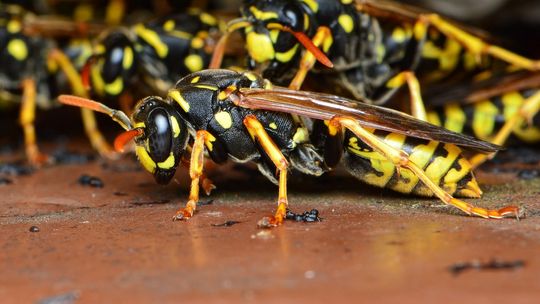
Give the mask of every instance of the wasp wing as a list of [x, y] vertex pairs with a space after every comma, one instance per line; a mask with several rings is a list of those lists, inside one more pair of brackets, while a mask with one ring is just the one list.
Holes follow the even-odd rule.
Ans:
[[531, 89], [540, 89], [540, 72], [521, 71], [509, 73], [508, 72], [492, 75], [486, 79], [475, 81], [465, 81], [455, 85], [447, 84], [431, 86], [428, 90], [425, 91], [424, 98], [430, 107], [434, 107], [443, 106], [449, 103], [469, 104], [493, 98], [507, 93]]
[[328, 94], [304, 91], [299, 91], [278, 87], [272, 90], [251, 88], [242, 88], [235, 103], [240, 106], [253, 109], [267, 110], [294, 114], [320, 120], [328, 120], [336, 116], [345, 116], [354, 118], [364, 127], [399, 133], [407, 136], [454, 144], [470, 149], [483, 152], [495, 152], [501, 148], [496, 145], [475, 139], [469, 136], [453, 132], [448, 130], [417, 119], [404, 113], [390, 109], [372, 105], [362, 102]]

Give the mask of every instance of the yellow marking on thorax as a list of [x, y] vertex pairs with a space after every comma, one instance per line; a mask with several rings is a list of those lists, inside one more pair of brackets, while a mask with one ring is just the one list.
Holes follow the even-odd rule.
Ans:
[[462, 108], [457, 104], [451, 104], [447, 106], [446, 105], [445, 110], [446, 119], [445, 121], [444, 128], [458, 133], [462, 132], [466, 120], [466, 116]]
[[170, 169], [174, 167], [175, 162], [175, 158], [172, 151], [166, 160], [162, 162], [158, 162], [157, 165], [159, 168], [166, 169]]
[[316, 0], [302, 0], [312, 11], [316, 13], [318, 11], [319, 5]]
[[274, 43], [276, 43], [279, 36], [280, 31], [277, 29], [273, 29], [269, 31], [271, 41]]
[[201, 84], [197, 84], [195, 85], [194, 86], [194, 87], [202, 89], [206, 89], [214, 91], [218, 91], [219, 89], [218, 87], [209, 85]]
[[217, 19], [213, 16], [207, 13], [203, 12], [202, 11], [199, 15], [201, 21], [206, 24], [211, 26], [215, 26], [217, 23]]
[[257, 81], [257, 79], [258, 79], [256, 75], [250, 72], [247, 72], [243, 73], [245, 77], [249, 80], [253, 82]]
[[185, 60], [184, 58], [184, 63], [188, 69], [192, 72], [194, 72], [202, 70], [204, 64], [202, 59], [199, 55], [195, 54], [191, 54], [191, 55], [186, 56]]
[[197, 83], [200, 79], [200, 76], [197, 76], [193, 78], [190, 83], [195, 84], [193, 83]]
[[204, 40], [198, 37], [194, 37], [191, 41], [191, 47], [195, 49], [199, 49], [204, 47]]
[[350, 4], [355, 0], [341, 0], [341, 3], [346, 5]]
[[342, 28], [343, 28], [346, 33], [350, 33], [353, 31], [354, 27], [354, 22], [351, 16], [347, 14], [341, 14], [338, 18], [338, 22]]
[[167, 20], [163, 25], [163, 29], [166, 31], [172, 31], [175, 27], [176, 25], [174, 20]]
[[26, 59], [28, 55], [28, 49], [26, 44], [23, 40], [19, 39], [11, 39], [7, 45], [7, 49], [10, 55], [19, 61], [22, 61]]
[[303, 14], [304, 20], [303, 19], [304, 23], [304, 30], [306, 31], [308, 30], [310, 25], [309, 16], [305, 13]]
[[408, 37], [410, 35], [404, 28], [400, 27], [396, 27], [393, 31], [391, 35], [392, 38], [395, 42], [400, 43], [404, 42]]
[[9, 21], [6, 27], [8, 32], [11, 33], [15, 33], [20, 32], [22, 27], [20, 22], [17, 20], [13, 20]]
[[273, 122], [269, 124], [269, 127], [274, 130], [276, 130], [278, 128], [275, 122]]
[[481, 139], [486, 140], [494, 133], [495, 125], [496, 118], [499, 112], [498, 108], [489, 100], [483, 100], [485, 101], [477, 102], [474, 106], [474, 112], [472, 126], [473, 131], [476, 137]]
[[161, 58], [165, 58], [168, 53], [168, 46], [162, 42], [158, 34], [155, 32], [146, 28], [143, 24], [139, 24], [134, 27], [135, 33], [142, 38], [150, 45], [154, 48], [157, 54]]
[[151, 158], [145, 148], [141, 146], [137, 146], [135, 151], [138, 158], [140, 162], [147, 171], [153, 174], [155, 172], [156, 164]]
[[249, 9], [252, 13], [256, 19], [261, 20], [276, 19], [278, 18], [278, 14], [277, 13], [272, 11], [264, 12], [258, 9], [254, 6], [251, 6]]
[[171, 90], [168, 92], [168, 96], [178, 103], [183, 110], [187, 113], [189, 112], [190, 108], [190, 106], [188, 102], [182, 97], [181, 93], [177, 90]]
[[218, 111], [214, 116], [215, 119], [223, 129], [229, 129], [232, 125], [233, 123], [232, 118], [230, 113], [225, 111]]
[[143, 128], [143, 130], [146, 126], [144, 122], [139, 122], [134, 124], [134, 128]]
[[105, 86], [105, 91], [109, 94], [115, 96], [119, 95], [122, 91], [124, 87], [123, 80], [121, 76], [119, 76], [111, 83], [106, 83]]
[[295, 44], [292, 48], [285, 52], [277, 52], [275, 55], [276, 59], [281, 62], [289, 62], [296, 53], [297, 50], [299, 45], [297, 44]]
[[133, 52], [131, 48], [127, 47], [125, 47], [124, 50], [124, 55], [122, 65], [125, 70], [129, 69], [131, 66], [133, 62]]
[[177, 120], [174, 116], [170, 116], [172, 130], [173, 132], [173, 137], [176, 138], [179, 136], [180, 132], [180, 128], [179, 124]]

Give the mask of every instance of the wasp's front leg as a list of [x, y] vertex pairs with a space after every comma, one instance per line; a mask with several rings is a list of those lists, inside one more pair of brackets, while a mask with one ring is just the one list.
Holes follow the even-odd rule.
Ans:
[[189, 170], [191, 181], [190, 192], [188, 201], [185, 207], [177, 211], [172, 220], [184, 220], [192, 217], [196, 209], [196, 205], [199, 200], [199, 185], [201, 176], [203, 176], [204, 156], [204, 147], [211, 145], [211, 142], [215, 141], [215, 137], [207, 131], [203, 130], [199, 130], [196, 134], [192, 149]]

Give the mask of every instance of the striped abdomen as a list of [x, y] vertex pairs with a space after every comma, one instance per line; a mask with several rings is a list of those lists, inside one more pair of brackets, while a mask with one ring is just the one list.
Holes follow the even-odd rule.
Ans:
[[[477, 184], [468, 161], [463, 157], [461, 149], [454, 145], [408, 137], [404, 135], [377, 130], [373, 133], [395, 149], [400, 149], [407, 153], [414, 164], [423, 169], [429, 178], [450, 194], [465, 197], [479, 197], [482, 193]], [[369, 184], [383, 188], [388, 188], [402, 193], [426, 196], [433, 196], [432, 191], [421, 182], [417, 176], [407, 169], [396, 170], [395, 166], [382, 155], [372, 149], [351, 133], [347, 132], [344, 143], [345, 147], [344, 163], [349, 172], [361, 180]]]
[[[516, 113], [527, 98], [536, 92], [536, 90], [525, 90], [521, 91], [512, 91], [499, 96], [469, 104], [450, 103], [442, 107], [434, 109], [428, 112], [428, 121], [433, 124], [444, 127], [455, 132], [465, 133], [473, 135], [480, 139], [488, 141], [492, 139], [508, 119]], [[525, 142], [536, 142], [540, 141], [540, 115], [536, 114], [533, 119], [533, 124], [530, 126], [524, 122], [514, 127], [512, 134], [518, 139]]]

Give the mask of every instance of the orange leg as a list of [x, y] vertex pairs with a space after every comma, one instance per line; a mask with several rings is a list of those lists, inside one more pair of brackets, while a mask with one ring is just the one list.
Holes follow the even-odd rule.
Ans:
[[40, 153], [36, 141], [35, 128], [34, 124], [36, 105], [36, 85], [34, 80], [30, 79], [26, 79], [22, 81], [23, 93], [20, 114], [19, 120], [24, 132], [26, 156], [31, 165], [36, 166], [40, 166], [46, 163], [50, 160], [46, 155]]
[[401, 150], [393, 148], [377, 137], [363, 128], [354, 118], [344, 117], [335, 117], [330, 120], [330, 125], [335, 129], [340, 129], [344, 126], [373, 149], [383, 155], [397, 167], [409, 169], [439, 198], [446, 204], [453, 206], [470, 215], [474, 215], [485, 218], [501, 218], [509, 216], [515, 216], [519, 218], [520, 214], [520, 209], [515, 206], [509, 206], [496, 210], [487, 209], [475, 206], [463, 201], [454, 198], [428, 178], [424, 171], [410, 160], [408, 154]]
[[280, 150], [267, 133], [262, 125], [254, 115], [248, 115], [243, 122], [251, 136], [255, 140], [260, 144], [265, 152], [269, 157], [279, 171], [279, 183], [278, 206], [274, 216], [269, 217], [265, 217], [258, 222], [258, 226], [261, 228], [268, 228], [277, 226], [281, 224], [285, 217], [288, 205], [287, 194], [287, 176], [288, 162]]
[[191, 184], [189, 198], [185, 208], [180, 208], [173, 217], [173, 220], [185, 220], [192, 217], [196, 209], [196, 205], [199, 200], [199, 187], [200, 179], [203, 174], [204, 156], [204, 145], [209, 145], [211, 141], [215, 140], [214, 136], [205, 130], [199, 130], [196, 134], [191, 154], [190, 165], [189, 171], [191, 179]]
[[[210, 195], [212, 190], [216, 189], [216, 186], [214, 185], [212, 180], [203, 172], [202, 171], [200, 178], [200, 185], [203, 189], [206, 195]], [[190, 168], [190, 161], [182, 157], [181, 162], [182, 166], [188, 169]], [[207, 168], [213, 164], [208, 160], [207, 160], [204, 165], [207, 169], [206, 170], [210, 169], [211, 170], [213, 168]]]

